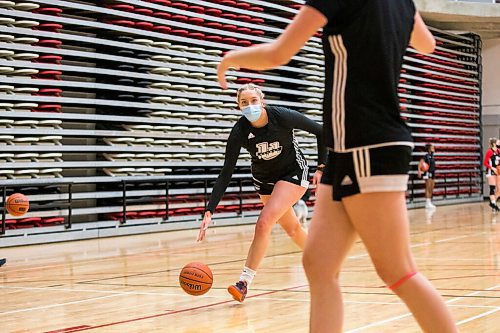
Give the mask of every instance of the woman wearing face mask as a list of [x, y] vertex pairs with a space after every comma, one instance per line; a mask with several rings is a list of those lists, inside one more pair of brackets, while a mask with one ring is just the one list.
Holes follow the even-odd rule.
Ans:
[[303, 250], [307, 233], [301, 226], [292, 207], [305, 193], [309, 184], [307, 163], [299, 148], [293, 133], [295, 129], [300, 129], [316, 135], [318, 144], [318, 166], [313, 178], [313, 184], [319, 183], [326, 156], [326, 149], [322, 144], [321, 134], [322, 130], [321, 126], [300, 113], [281, 107], [264, 105], [263, 92], [253, 84], [246, 84], [238, 90], [237, 101], [243, 115], [233, 128], [228, 138], [224, 165], [213, 189], [199, 232], [198, 241], [203, 240], [215, 209], [230, 181], [241, 147], [245, 148], [252, 155], [251, 168], [254, 185], [264, 205], [256, 224], [254, 238], [250, 247], [245, 265], [239, 280], [236, 284], [228, 287], [228, 291], [236, 301], [242, 302], [261, 262], [267, 249], [272, 228], [277, 221], [291, 238]]

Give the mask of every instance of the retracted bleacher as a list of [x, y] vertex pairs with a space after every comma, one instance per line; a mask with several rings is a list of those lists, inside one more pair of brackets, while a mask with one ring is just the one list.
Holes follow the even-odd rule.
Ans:
[[[270, 41], [280, 34], [300, 7], [301, 1], [166, 0], [72, 1], [31, 0], [27, 1], [0, 1], [0, 184], [7, 194], [21, 192], [29, 196], [33, 209], [23, 217], [6, 216], [4, 235], [0, 235], [0, 246], [87, 238], [197, 227], [212, 185], [222, 166], [227, 135], [240, 115], [235, 102], [235, 89], [241, 84], [253, 82], [264, 87], [267, 103], [295, 109], [321, 122], [323, 85], [323, 55], [319, 33], [286, 65], [272, 71], [258, 72], [247, 71], [229, 72], [230, 89], [221, 91], [216, 80], [216, 64], [227, 50]], [[400, 85], [403, 113], [412, 128], [417, 144], [414, 165], [421, 156], [424, 142], [436, 143], [438, 167], [437, 195], [444, 200], [460, 197], [470, 201], [480, 196], [479, 139], [480, 92], [480, 41], [476, 35], [456, 35], [434, 30], [439, 42], [437, 53], [425, 56], [408, 49]], [[249, 154], [242, 152], [227, 194], [218, 208], [219, 224], [253, 222], [261, 206], [251, 182]], [[315, 165], [316, 141], [313, 135], [297, 130], [296, 136], [311, 165]], [[419, 204], [423, 196], [423, 181], [412, 176], [408, 198], [409, 203]]]

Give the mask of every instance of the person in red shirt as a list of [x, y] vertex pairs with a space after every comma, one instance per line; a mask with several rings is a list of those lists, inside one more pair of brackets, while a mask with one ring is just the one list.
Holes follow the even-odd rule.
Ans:
[[500, 164], [500, 152], [497, 145], [497, 138], [490, 138], [489, 143], [490, 143], [490, 147], [486, 153], [483, 164], [486, 168], [486, 176], [488, 181], [489, 189], [490, 206], [495, 212], [500, 210], [496, 203], [499, 195], [500, 180], [500, 176], [498, 173], [498, 168], [497, 168]]

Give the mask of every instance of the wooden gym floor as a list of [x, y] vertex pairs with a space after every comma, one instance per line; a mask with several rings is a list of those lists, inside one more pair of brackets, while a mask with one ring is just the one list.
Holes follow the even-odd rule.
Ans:
[[[309, 295], [306, 279], [301, 264], [301, 253], [278, 227], [274, 232], [271, 245], [245, 302], [241, 304], [232, 301], [226, 291], [227, 286], [238, 279], [253, 233], [253, 226], [210, 228], [207, 242], [195, 244], [196, 230], [14, 248], [0, 249], [0, 257], [8, 257], [8, 264], [0, 269], [0, 332], [134, 332], [214, 333], [233, 332], [308, 332]], [[432, 216], [422, 209], [410, 210], [412, 247], [420, 269], [433, 283], [446, 300], [462, 332], [497, 332], [500, 325], [500, 226], [500, 215], [493, 215], [485, 203], [439, 207]], [[375, 273], [363, 246], [358, 242], [346, 260], [341, 278], [346, 303], [344, 332], [420, 332], [403, 304], [385, 288]], [[192, 261], [200, 261], [209, 265], [214, 273], [214, 287], [204, 296], [193, 297], [186, 294], [178, 286], [178, 274], [182, 265]]]

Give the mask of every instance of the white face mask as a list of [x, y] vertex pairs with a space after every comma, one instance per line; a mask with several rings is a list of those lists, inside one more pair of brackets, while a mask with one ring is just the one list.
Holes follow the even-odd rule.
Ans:
[[255, 105], [250, 105], [243, 108], [242, 109], [242, 113], [250, 122], [254, 122], [258, 120], [260, 118], [262, 111], [260, 103]]

